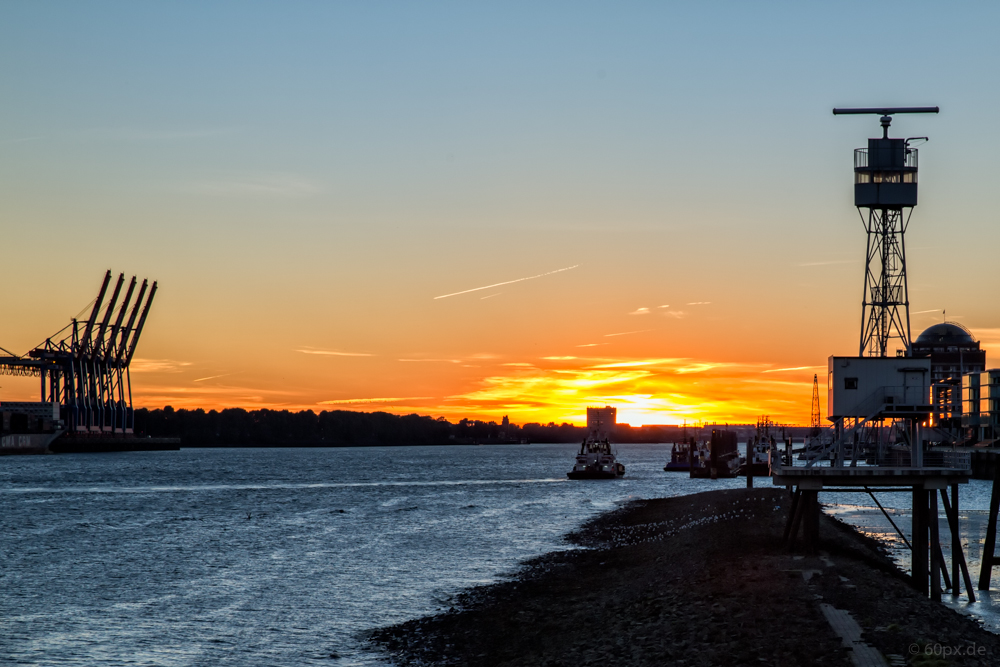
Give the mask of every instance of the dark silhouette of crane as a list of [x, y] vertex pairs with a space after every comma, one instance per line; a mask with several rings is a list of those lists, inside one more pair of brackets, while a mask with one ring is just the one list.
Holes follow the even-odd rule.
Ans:
[[[108, 435], [133, 433], [134, 423], [129, 366], [135, 351], [157, 288], [157, 283], [143, 280], [133, 302], [137, 279], [133, 275], [119, 306], [119, 298], [125, 282], [125, 274], [120, 275], [106, 304], [104, 300], [112, 279], [110, 269], [106, 274], [87, 320], [83, 323], [73, 318], [71, 323], [23, 356], [0, 357], [0, 374], [39, 376], [41, 383], [41, 402], [60, 404], [60, 416], [69, 435]], [[65, 336], [57, 341], [52, 340], [61, 335]]]

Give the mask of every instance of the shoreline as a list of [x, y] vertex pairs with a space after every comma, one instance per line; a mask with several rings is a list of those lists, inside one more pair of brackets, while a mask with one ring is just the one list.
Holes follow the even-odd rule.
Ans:
[[450, 611], [371, 631], [367, 641], [399, 665], [587, 665], [850, 665], [852, 654], [824, 616], [832, 608], [849, 612], [863, 630], [863, 641], [900, 664], [947, 651], [950, 665], [1000, 664], [1000, 637], [984, 630], [976, 621], [916, 593], [879, 543], [826, 514], [821, 516], [820, 553], [812, 557], [790, 552], [779, 543], [790, 502], [783, 489], [713, 490], [688, 496], [635, 501], [594, 518], [565, 538], [578, 549], [552, 552], [526, 562], [514, 579], [463, 591]]

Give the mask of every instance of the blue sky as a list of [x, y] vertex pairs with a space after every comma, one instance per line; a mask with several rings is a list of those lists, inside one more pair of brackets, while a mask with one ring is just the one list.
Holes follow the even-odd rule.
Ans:
[[[901, 117], [892, 124], [896, 136], [930, 135], [921, 152], [921, 196], [908, 237], [912, 310], [944, 309], [988, 340], [1000, 330], [992, 292], [1000, 276], [994, 256], [1000, 239], [993, 203], [998, 101], [997, 6], [989, 3], [360, 3], [105, 3], [5, 2], [0, 7], [0, 214], [9, 249], [0, 268], [11, 314], [0, 325], [0, 346], [21, 350], [56, 329], [91, 299], [105, 268], [158, 278], [162, 288], [139, 353], [207, 376], [218, 371], [246, 379], [231, 396], [260, 397], [266, 387], [289, 385], [287, 405], [375, 396], [436, 396], [414, 409], [439, 409], [442, 397], [472, 392], [500, 372], [495, 368], [440, 371], [441, 385], [378, 359], [490, 356], [507, 364], [567, 354], [578, 332], [628, 331], [637, 309], [711, 301], [711, 307], [664, 319], [608, 359], [663, 356], [791, 366], [822, 364], [828, 354], [852, 354], [858, 336], [864, 236], [851, 200], [851, 150], [878, 132], [877, 117], [833, 117], [834, 105], [940, 105], [941, 115]], [[433, 302], [434, 296], [574, 266], [581, 268], [517, 285], [488, 300]], [[303, 346], [372, 354], [320, 369], [293, 353]], [[180, 391], [179, 375], [148, 380]], [[914, 315], [915, 334], [937, 315]]]

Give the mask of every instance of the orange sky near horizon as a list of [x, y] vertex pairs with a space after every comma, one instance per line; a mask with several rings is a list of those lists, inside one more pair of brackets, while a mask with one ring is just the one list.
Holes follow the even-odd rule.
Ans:
[[[307, 3], [296, 5], [56, 2], [0, 4], [0, 222], [5, 246], [0, 346], [21, 355], [63, 327], [95, 297], [107, 269], [160, 284], [131, 369], [134, 401], [139, 407], [381, 410], [441, 417], [583, 424], [587, 405], [614, 405], [627, 424], [749, 423], [766, 414], [780, 423], [808, 423], [813, 374], [819, 374], [822, 412], [826, 412], [825, 368], [828, 356], [858, 353], [866, 234], [853, 203], [853, 151], [881, 132], [877, 116], [833, 116], [832, 107], [939, 105], [941, 114], [894, 116], [893, 137], [931, 137], [919, 146], [919, 201], [905, 235], [913, 336], [946, 316], [968, 327], [992, 356], [1000, 352], [1000, 312], [992, 297], [1000, 278], [993, 150], [1000, 142], [1000, 87], [983, 84], [996, 79], [996, 5], [928, 6], [905, 12], [890, 4], [636, 3], [624, 6], [550, 3]], [[870, 36], [861, 25], [890, 25], [912, 45], [903, 68], [873, 67]], [[36, 400], [38, 379], [0, 376], [0, 400]]]

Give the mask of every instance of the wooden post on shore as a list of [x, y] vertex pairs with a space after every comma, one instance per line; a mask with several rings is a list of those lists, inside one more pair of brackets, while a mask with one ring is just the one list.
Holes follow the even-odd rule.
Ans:
[[[975, 602], [976, 598], [961, 543], [959, 528], [958, 507], [959, 497], [957, 484], [951, 484], [952, 500], [949, 504], [947, 493], [944, 489], [940, 490], [943, 507], [948, 518], [952, 536], [952, 586], [954, 595], [961, 595], [961, 584], [963, 580], [970, 602]], [[962, 579], [958, 579], [961, 573]]]
[[927, 493], [923, 486], [914, 485], [912, 493], [912, 531], [911, 574], [913, 586], [925, 596], [928, 592], [928, 528], [927, 524], [928, 504]]
[[815, 553], [818, 548], [819, 516], [818, 490], [804, 490], [802, 501], [803, 509], [803, 535], [805, 546], [807, 553]]
[[932, 601], [941, 602], [941, 568], [939, 530], [937, 507], [937, 494], [932, 490], [926, 494], [928, 505], [928, 522], [930, 530], [930, 548], [931, 582], [930, 594]]
[[1000, 490], [996, 473], [994, 473], [989, 514], [987, 525], [987, 530], [981, 562], [981, 567], [978, 590], [989, 590], [992, 570], [997, 560], [995, 552], [998, 514], [1000, 510]]
[[787, 547], [791, 547], [794, 541], [800, 519], [801, 491], [797, 486], [792, 495], [792, 501], [787, 520], [783, 536], [783, 541]]

